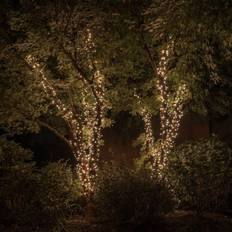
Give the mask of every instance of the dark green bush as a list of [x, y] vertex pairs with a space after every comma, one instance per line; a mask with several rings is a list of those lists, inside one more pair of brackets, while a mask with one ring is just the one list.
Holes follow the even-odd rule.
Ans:
[[151, 176], [149, 172], [144, 170], [136, 172], [130, 169], [110, 165], [105, 167], [104, 167], [100, 174], [99, 174], [94, 195], [94, 200], [96, 216], [101, 220], [117, 224], [126, 223], [130, 223], [136, 226], [154, 222], [155, 219], [168, 212], [172, 209], [172, 201], [169, 192], [163, 184], [159, 183], [150, 177]]
[[33, 162], [31, 160], [32, 156], [31, 152], [22, 148], [17, 144], [4, 139], [0, 139], [0, 214], [1, 225], [0, 227], [1, 231], [46, 231], [58, 230], [62, 227], [64, 219], [68, 215], [73, 203], [78, 200], [80, 191], [77, 180], [73, 174], [71, 168], [65, 163], [60, 162], [56, 163], [51, 163], [40, 169], [36, 169]]
[[[1, 226], [5, 225], [7, 228], [20, 223], [25, 223], [25, 215], [30, 209], [30, 205], [33, 204], [32, 196], [31, 189], [35, 182], [33, 173], [34, 165], [32, 161], [31, 163], [32, 154], [31, 152], [22, 148], [17, 144], [13, 142], [8, 141], [4, 138], [1, 138], [0, 141], [0, 214]], [[0, 228], [5, 232], [5, 228]]]
[[231, 151], [226, 144], [222, 143], [217, 137], [214, 136], [209, 139], [203, 139], [196, 141], [188, 142], [181, 145], [170, 155], [169, 166], [167, 174], [171, 187], [173, 190], [180, 207], [196, 210], [198, 212], [215, 210], [225, 206], [230, 189], [232, 173], [232, 155]]
[[37, 191], [35, 195], [36, 200], [40, 208], [40, 212], [38, 216], [40, 219], [40, 225], [44, 225], [45, 228], [48, 225], [57, 225], [62, 227], [64, 220], [69, 213], [72, 207], [78, 200], [80, 196], [80, 189], [79, 184], [77, 180], [74, 176], [70, 167], [65, 163], [59, 162], [51, 163], [46, 166], [40, 170]]

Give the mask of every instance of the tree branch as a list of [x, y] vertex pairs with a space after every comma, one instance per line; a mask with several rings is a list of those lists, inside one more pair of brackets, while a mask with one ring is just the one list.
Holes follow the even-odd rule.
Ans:
[[37, 123], [41, 126], [46, 128], [52, 132], [63, 141], [72, 149], [69, 141], [59, 132], [54, 128], [48, 124], [40, 120], [38, 120]]
[[87, 83], [90, 88], [97, 102], [100, 102], [99, 98], [95, 89], [92, 84], [93, 81], [88, 79], [86, 74], [83, 70], [77, 63], [69, 52], [64, 48], [63, 44], [61, 44], [61, 47], [66, 56], [69, 58], [73, 66], [79, 74], [80, 76], [80, 78], [85, 85], [86, 85]]
[[91, 84], [87, 77], [87, 75], [84, 70], [80, 67], [74, 59], [71, 53], [67, 51], [62, 43], [61, 44], [61, 48], [64, 53], [70, 60], [73, 66], [77, 71], [80, 76], [80, 78], [85, 85], [87, 81], [88, 84]]
[[144, 49], [146, 52], [147, 53], [150, 64], [155, 75], [156, 75], [156, 69], [157, 65], [154, 59], [153, 58], [152, 54], [145, 38], [144, 35], [142, 25], [140, 28], [140, 34], [141, 40], [143, 44]]

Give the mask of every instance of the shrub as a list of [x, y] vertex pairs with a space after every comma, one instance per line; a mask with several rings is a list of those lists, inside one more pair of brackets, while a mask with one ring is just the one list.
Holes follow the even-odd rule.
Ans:
[[80, 196], [80, 189], [79, 184], [76, 177], [75, 178], [71, 169], [66, 163], [59, 162], [55, 162], [49, 164], [41, 169], [38, 176], [39, 178], [37, 189], [35, 196], [37, 204], [39, 205], [40, 211], [38, 216], [40, 220], [40, 226], [55, 225], [63, 227], [64, 220], [69, 213], [72, 208], [73, 204], [76, 204]]
[[232, 164], [232, 154], [230, 149], [215, 136], [214, 136], [209, 139], [203, 139], [196, 141], [188, 142], [181, 145], [170, 155], [169, 166], [167, 174], [171, 187], [174, 191], [176, 198], [179, 202], [179, 206], [195, 210], [198, 212], [215, 210], [221, 207], [225, 206], [231, 184]]
[[144, 170], [136, 172], [129, 169], [110, 165], [105, 167], [104, 167], [100, 174], [99, 174], [94, 195], [94, 200], [96, 216], [102, 220], [112, 222], [116, 224], [127, 223], [131, 223], [136, 226], [148, 223], [152, 223], [154, 219], [168, 212], [172, 209], [172, 203], [170, 195], [167, 189], [160, 183], [151, 178], [150, 172]]
[[64, 219], [68, 214], [73, 204], [79, 197], [79, 186], [75, 177], [72, 172], [71, 168], [65, 163], [59, 162], [55, 163], [51, 163], [40, 169], [36, 169], [33, 162], [31, 161], [32, 153], [28, 150], [24, 149], [17, 144], [0, 138], [1, 151], [0, 149], [0, 217], [1, 221], [0, 226], [1, 231], [42, 231], [40, 230], [50, 231], [61, 228]]
[[32, 161], [32, 153], [28, 150], [24, 149], [14, 142], [8, 141], [4, 138], [0, 138], [0, 217], [1, 221], [0, 225], [10, 226], [14, 224], [25, 223], [23, 219], [27, 219], [24, 216], [32, 204], [32, 200], [30, 196], [31, 187], [34, 186], [34, 178], [33, 173], [34, 165]]

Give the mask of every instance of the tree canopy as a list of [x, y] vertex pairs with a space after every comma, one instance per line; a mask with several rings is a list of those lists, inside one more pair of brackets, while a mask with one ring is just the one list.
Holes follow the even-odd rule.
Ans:
[[[74, 144], [73, 137], [74, 132], [79, 130], [73, 128], [84, 128], [82, 133], [77, 136], [83, 138], [86, 144], [97, 138], [97, 143], [94, 149], [99, 150], [102, 143], [102, 132], [104, 128], [111, 125], [118, 113], [125, 111], [137, 116], [151, 120], [152, 116], [159, 115], [163, 124], [169, 122], [161, 119], [167, 117], [172, 129], [175, 123], [175, 137], [179, 126], [170, 119], [185, 112], [192, 111], [205, 115], [210, 118], [231, 114], [231, 50], [232, 40], [230, 24], [231, 20], [231, 3], [225, 0], [215, 1], [205, 0], [199, 1], [189, 0], [185, 1], [161, 0], [128, 0], [80, 1], [76, 0], [58, 1], [34, 1], [20, 0], [11, 2], [7, 1], [2, 1], [0, 71], [1, 83], [0, 87], [1, 91], [0, 119], [2, 132], [10, 135], [38, 131], [40, 126], [45, 126], [61, 137], [67, 143]], [[162, 59], [167, 59], [163, 68], [167, 77], [167, 81], [160, 90], [157, 83], [163, 74], [159, 74], [160, 66]], [[185, 97], [180, 89], [182, 85], [187, 86], [188, 93], [186, 97], [189, 99], [182, 104], [178, 112], [176, 105], [178, 97]], [[144, 121], [152, 136], [152, 127], [151, 123]], [[162, 54], [169, 49], [172, 43], [170, 54], [165, 58]], [[162, 88], [167, 92], [167, 96], [162, 96]], [[161, 109], [165, 109], [166, 116], [162, 116]], [[75, 118], [71, 115], [66, 113], [71, 111]], [[93, 131], [93, 138], [88, 131]], [[182, 116], [178, 116], [179, 124]]]

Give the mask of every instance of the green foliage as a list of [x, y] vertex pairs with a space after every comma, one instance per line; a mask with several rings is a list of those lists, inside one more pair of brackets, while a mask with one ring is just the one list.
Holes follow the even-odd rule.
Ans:
[[40, 88], [37, 87], [41, 85], [37, 80], [28, 75], [28, 70], [23, 61], [18, 58], [14, 49], [4, 50], [0, 54], [0, 78], [1, 82], [0, 87], [0, 96], [1, 100], [0, 109], [0, 123], [1, 127], [6, 133], [11, 135], [24, 133], [27, 132], [38, 132], [39, 128], [37, 121], [39, 117], [47, 112], [48, 105], [45, 97]]
[[66, 164], [61, 162], [48, 164], [48, 165], [40, 169], [36, 169], [31, 161], [31, 152], [22, 148], [16, 143], [7, 141], [6, 139], [1, 139], [0, 166], [0, 201], [1, 229], [4, 231], [10, 230], [19, 231], [40, 231], [44, 229], [51, 231], [54, 229], [58, 230], [62, 228], [64, 220], [69, 213], [74, 203], [76, 203], [80, 195], [80, 189], [77, 180], [73, 174], [71, 168]]
[[77, 180], [70, 167], [65, 163], [59, 162], [57, 163], [51, 163], [46, 166], [40, 170], [39, 178], [38, 187], [36, 194], [36, 200], [40, 199], [39, 200], [39, 204], [41, 211], [39, 216], [41, 217], [40, 221], [40, 225], [53, 225], [62, 226], [66, 217], [73, 207], [78, 201], [80, 197], [80, 186]]
[[151, 174], [144, 170], [136, 172], [131, 169], [110, 165], [103, 168], [98, 178], [96, 190], [94, 194], [94, 200], [96, 216], [103, 220], [105, 220], [115, 225], [123, 223], [131, 223], [136, 226], [148, 223], [153, 223], [156, 218], [168, 212], [172, 209], [172, 203], [170, 195], [166, 187], [162, 184], [151, 178]]
[[[110, 112], [108, 115], [112, 116], [111, 112], [129, 111], [136, 114], [141, 110], [137, 100], [134, 96], [135, 91], [141, 98], [143, 103], [152, 114], [156, 114], [159, 107], [154, 75], [147, 50], [151, 53], [152, 62], [157, 64], [159, 50], [166, 45], [169, 35], [175, 42], [175, 52], [170, 61], [169, 74], [169, 82], [171, 91], [175, 92], [181, 81], [186, 81], [192, 94], [190, 109], [201, 113], [213, 115], [215, 113], [225, 114], [229, 112], [231, 101], [230, 91], [231, 85], [230, 75], [231, 59], [231, 32], [228, 26], [231, 18], [229, 4], [224, 0], [216, 1], [204, 0], [199, 4], [195, 1], [190, 0], [186, 1], [159, 0], [149, 1], [107, 1], [95, 1], [71, 1], [58, 1], [55, 5], [52, 0], [46, 3], [35, 1], [20, 1], [18, 8], [8, 6], [3, 21], [7, 30], [0, 31], [3, 48], [0, 58], [6, 63], [0, 67], [1, 71], [0, 77], [7, 83], [2, 82], [0, 87], [1, 97], [3, 103], [0, 109], [5, 114], [0, 114], [0, 120], [5, 130], [22, 132], [26, 128], [33, 131], [38, 131], [37, 119], [47, 113], [48, 105], [41, 93], [43, 92], [32, 73], [23, 62], [26, 55], [30, 54], [36, 57], [41, 65], [45, 65], [46, 74], [51, 81], [65, 104], [72, 102], [81, 113], [81, 92], [83, 88], [83, 81], [80, 76], [84, 76], [90, 88], [94, 71], [86, 62], [89, 58], [93, 61], [97, 60], [97, 67], [105, 76], [107, 108]], [[87, 54], [85, 50], [86, 32], [87, 28], [91, 30], [96, 48]], [[90, 93], [88, 101], [92, 101], [93, 97]], [[144, 15], [143, 12], [145, 8], [149, 8]]]
[[26, 166], [33, 168], [33, 163], [31, 162], [32, 158], [32, 152], [23, 148], [18, 144], [12, 141], [8, 141], [4, 136], [0, 137], [0, 163], [2, 170], [8, 170], [8, 168], [17, 170], [17, 167]]
[[53, 212], [53, 211], [66, 209], [70, 207], [74, 201], [80, 197], [80, 187], [77, 178], [73, 173], [71, 169], [66, 163], [59, 162], [55, 162], [47, 165], [40, 170], [40, 181], [41, 191], [38, 192], [40, 199], [43, 199], [41, 203], [44, 210], [48, 212]]
[[217, 208], [225, 206], [226, 201], [229, 193], [231, 183], [232, 171], [232, 151], [216, 137], [214, 136], [208, 139], [202, 139], [198, 141], [187, 142], [177, 147], [174, 152], [170, 154], [168, 171], [166, 175], [170, 185], [175, 194], [178, 201], [181, 207], [197, 210], [199, 212], [217, 209]]
[[153, 35], [154, 43], [158, 45], [162, 48], [170, 39], [175, 43], [175, 54], [172, 58], [172, 64], [170, 68], [170, 73], [174, 78], [177, 83], [181, 80], [185, 80], [191, 88], [193, 98], [190, 107], [190, 109], [203, 114], [209, 113], [211, 117], [223, 114], [230, 113], [231, 105], [231, 77], [230, 79], [232, 56], [231, 49], [232, 43], [231, 28], [227, 26], [231, 21], [231, 4], [226, 0], [204, 0], [200, 1], [190, 0], [185, 1], [179, 0], [174, 1], [170, 0], [153, 0], [151, 5], [146, 12], [146, 26], [149, 32]]

